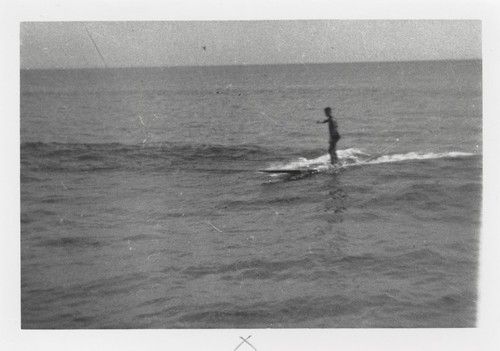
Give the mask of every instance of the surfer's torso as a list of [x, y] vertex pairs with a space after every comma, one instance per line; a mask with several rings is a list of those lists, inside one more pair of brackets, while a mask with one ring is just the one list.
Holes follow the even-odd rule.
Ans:
[[330, 138], [331, 141], [337, 141], [340, 139], [340, 135], [338, 131], [338, 126], [336, 122], [333, 118], [329, 117], [326, 122], [328, 122], [328, 123]]

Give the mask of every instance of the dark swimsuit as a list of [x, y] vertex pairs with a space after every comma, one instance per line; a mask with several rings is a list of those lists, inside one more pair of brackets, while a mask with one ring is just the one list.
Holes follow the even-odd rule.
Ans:
[[335, 143], [339, 141], [340, 139], [340, 135], [337, 128], [338, 128], [337, 123], [331, 118], [329, 118], [328, 121], [330, 137], [330, 143], [334, 142]]
[[337, 123], [332, 119], [334, 118], [330, 118], [326, 121], [328, 121], [330, 138], [329, 143], [329, 150], [328, 150], [331, 156], [331, 162], [334, 163], [337, 161], [336, 149], [336, 145], [337, 143], [340, 139], [341, 138], [337, 128]]

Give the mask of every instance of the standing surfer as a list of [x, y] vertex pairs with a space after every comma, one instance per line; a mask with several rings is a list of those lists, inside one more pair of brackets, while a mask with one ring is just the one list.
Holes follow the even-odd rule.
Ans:
[[336, 152], [336, 144], [340, 139], [340, 135], [338, 131], [338, 127], [337, 123], [333, 118], [331, 112], [331, 107], [325, 107], [324, 112], [327, 117], [327, 119], [323, 121], [319, 121], [316, 123], [328, 123], [330, 137], [329, 142], [329, 147], [328, 151], [330, 155], [331, 164], [335, 164], [338, 160]]

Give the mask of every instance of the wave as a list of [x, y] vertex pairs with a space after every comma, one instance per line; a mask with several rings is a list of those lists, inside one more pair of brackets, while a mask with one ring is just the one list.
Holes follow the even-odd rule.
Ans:
[[185, 155], [194, 154], [202, 154], [205, 156], [219, 156], [238, 157], [248, 155], [266, 153], [270, 152], [266, 148], [251, 144], [231, 145], [209, 144], [192, 144], [169, 142], [161, 142], [142, 144], [101, 143], [64, 143], [50, 142], [46, 143], [42, 142], [25, 142], [21, 144], [21, 152], [37, 152], [49, 154], [53, 153], [58, 155], [65, 154], [88, 152], [102, 153], [111, 152], [126, 153], [135, 152], [145, 154], [149, 154], [156, 151], [169, 155], [174, 155], [181, 154]]
[[[454, 158], [475, 155], [470, 153], [455, 151], [436, 153], [427, 153], [411, 152], [404, 154], [372, 155], [360, 149], [350, 148], [338, 151], [339, 165], [331, 166], [329, 153], [315, 158], [298, 157], [290, 162], [286, 160], [287, 155], [300, 155], [303, 151], [285, 148], [279, 149], [272, 149], [253, 144], [231, 145], [207, 144], [193, 144], [165, 142], [142, 144], [101, 143], [103, 144], [27, 142], [21, 144], [21, 168], [49, 171], [86, 171], [133, 170], [156, 170], [183, 169], [197, 171], [209, 170], [240, 171], [251, 171], [259, 168], [257, 164], [270, 163], [269, 169], [279, 169], [283, 170], [298, 169], [313, 169], [319, 171], [338, 170], [339, 166], [342, 168], [355, 166], [439, 158]], [[284, 161], [276, 162], [277, 158]]]
[[431, 152], [429, 153], [411, 152], [403, 154], [378, 155], [373, 156], [359, 149], [353, 148], [342, 150], [338, 150], [337, 155], [339, 160], [339, 164], [335, 166], [330, 164], [330, 158], [329, 154], [325, 154], [316, 158], [310, 159], [301, 157], [288, 163], [274, 163], [269, 166], [268, 169], [290, 170], [295, 169], [314, 169], [319, 171], [330, 170], [337, 170], [340, 166], [341, 168], [365, 165], [400, 162], [405, 161], [422, 160], [444, 158], [456, 158], [461, 157], [472, 156], [475, 154], [459, 151], [455, 151], [435, 153]]
[[114, 143], [90, 144], [80, 143], [53, 143], [30, 142], [21, 144], [21, 165], [26, 168], [47, 171], [107, 171], [116, 169], [125, 170], [159, 170], [204, 167], [216, 167], [225, 163], [234, 167], [237, 162], [266, 162], [273, 158], [274, 152], [258, 145], [245, 144], [240, 145], [195, 144], [164, 142], [133, 145]]
[[453, 158], [469, 156], [473, 156], [475, 154], [470, 153], [455, 151], [450, 152], [432, 153], [423, 153], [411, 152], [404, 154], [383, 155], [365, 163], [374, 164], [386, 163], [391, 162], [397, 162], [411, 160], [423, 160], [428, 159], [449, 158]]

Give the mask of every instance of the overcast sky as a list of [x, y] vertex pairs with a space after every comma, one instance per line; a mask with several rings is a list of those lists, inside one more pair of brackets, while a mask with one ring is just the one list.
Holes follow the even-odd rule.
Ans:
[[118, 67], [139, 66], [172, 66], [250, 64], [300, 63], [419, 60], [464, 59], [481, 58], [481, 21], [450, 20], [438, 21], [415, 20], [405, 21], [314, 21], [211, 21], [163, 22], [25, 22], [21, 24], [21, 68], [32, 68]]

